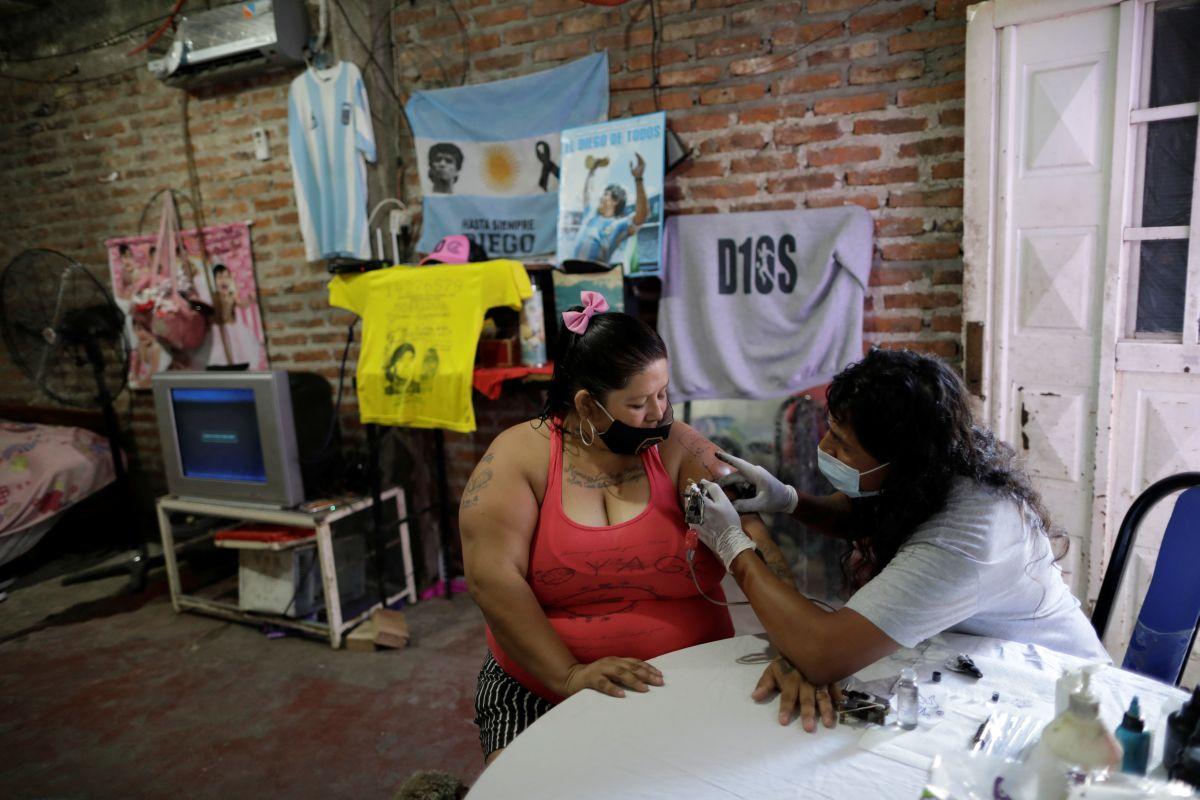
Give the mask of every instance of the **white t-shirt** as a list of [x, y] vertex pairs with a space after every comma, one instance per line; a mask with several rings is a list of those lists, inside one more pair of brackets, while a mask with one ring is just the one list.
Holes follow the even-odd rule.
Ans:
[[954, 480], [944, 508], [920, 525], [887, 566], [849, 599], [845, 606], [864, 616], [900, 645], [911, 648], [921, 641], [946, 630], [1040, 645], [1053, 650], [1109, 663], [1110, 659], [1062, 578], [1060, 567], [1053, 561], [1050, 544], [1031, 511], [1024, 518], [1016, 501], [960, 476]]

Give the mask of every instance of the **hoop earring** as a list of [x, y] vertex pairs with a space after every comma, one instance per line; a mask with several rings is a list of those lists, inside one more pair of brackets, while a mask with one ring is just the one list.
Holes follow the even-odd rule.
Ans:
[[582, 430], [582, 420], [579, 421], [578, 428], [578, 434], [581, 441], [585, 446], [589, 447], [594, 443], [597, 432], [593, 423], [588, 420], [592, 433], [592, 440], [587, 440], [584, 436]]

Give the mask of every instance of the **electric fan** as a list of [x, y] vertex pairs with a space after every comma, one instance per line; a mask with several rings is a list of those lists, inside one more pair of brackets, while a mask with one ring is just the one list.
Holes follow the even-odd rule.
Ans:
[[[113, 401], [126, 388], [129, 354], [124, 331], [124, 316], [102, 284], [82, 265], [57, 251], [30, 248], [17, 256], [0, 274], [0, 329], [13, 361], [45, 393], [63, 405], [101, 409], [113, 462], [117, 491], [130, 500], [127, 508], [135, 509], [120, 444], [121, 436]], [[118, 568], [104, 568], [68, 578], [65, 582], [76, 582], [129, 571], [132, 590], [139, 591], [145, 583], [146, 553], [134, 512], [128, 526], [134, 551], [129, 561]]]

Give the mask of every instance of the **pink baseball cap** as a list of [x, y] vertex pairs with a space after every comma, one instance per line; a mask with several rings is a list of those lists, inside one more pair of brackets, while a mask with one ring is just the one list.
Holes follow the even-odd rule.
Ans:
[[435, 247], [433, 251], [420, 261], [420, 265], [425, 265], [433, 263], [454, 264], [462, 264], [489, 260], [487, 254], [482, 247], [465, 235], [451, 235], [442, 238]]

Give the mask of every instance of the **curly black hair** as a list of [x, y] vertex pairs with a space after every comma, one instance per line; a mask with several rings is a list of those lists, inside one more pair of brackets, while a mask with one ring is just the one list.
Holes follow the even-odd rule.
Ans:
[[853, 500], [851, 524], [853, 548], [842, 561], [848, 589], [858, 589], [886, 566], [917, 527], [943, 508], [955, 477], [963, 476], [1027, 507], [1040, 522], [1040, 532], [1060, 547], [1056, 559], [1065, 554], [1066, 535], [1053, 526], [1046, 508], [1011, 447], [997, 439], [992, 432], [974, 423], [964, 384], [957, 373], [939, 358], [907, 350], [872, 349], [864, 358], [841, 371], [829, 386], [827, 405], [830, 416], [836, 423], [849, 425], [861, 445], [877, 460], [891, 464], [878, 495]]

